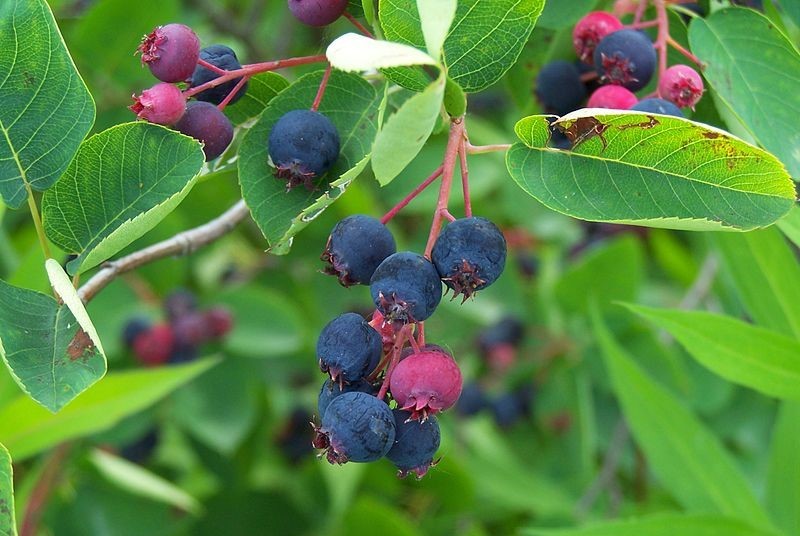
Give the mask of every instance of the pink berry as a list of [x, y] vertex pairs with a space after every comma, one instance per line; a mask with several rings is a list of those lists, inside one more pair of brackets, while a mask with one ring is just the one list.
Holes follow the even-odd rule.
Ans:
[[610, 109], [627, 110], [638, 102], [636, 95], [625, 87], [617, 85], [605, 85], [597, 89], [590, 97], [587, 104], [587, 108], [603, 108]]
[[400, 408], [411, 412], [411, 418], [425, 420], [428, 416], [449, 408], [455, 404], [461, 392], [462, 386], [462, 377], [460, 369], [452, 357], [437, 349], [426, 348], [417, 353], [411, 355], [400, 361], [392, 372], [390, 380], [390, 391]]
[[698, 73], [692, 68], [686, 65], [679, 64], [668, 68], [663, 72], [659, 81], [658, 88], [659, 95], [663, 98], [675, 104], [680, 107], [689, 107], [694, 108], [695, 104], [700, 100], [704, 90], [704, 84], [702, 79]]
[[175, 85], [168, 83], [159, 83], [149, 89], [143, 91], [140, 96], [133, 95], [134, 104], [129, 107], [140, 119], [144, 119], [150, 122], [165, 125], [175, 124], [184, 114], [186, 103], [181, 90]]
[[607, 35], [623, 28], [623, 25], [617, 17], [609, 13], [598, 11], [587, 13], [576, 25], [573, 31], [573, 45], [578, 56], [583, 62], [592, 65], [594, 50], [599, 42]]
[[169, 325], [163, 324], [159, 324], [154, 326], [150, 329], [139, 334], [133, 341], [133, 351], [138, 360], [147, 366], [155, 366], [166, 362], [169, 358], [175, 346], [175, 339], [173, 331]]
[[143, 64], [147, 64], [154, 76], [164, 82], [181, 82], [191, 78], [199, 58], [200, 44], [198, 37], [188, 26], [175, 23], [157, 27], [152, 32], [144, 37], [138, 49], [141, 54], [141, 60]]
[[205, 312], [205, 320], [210, 336], [215, 339], [221, 338], [227, 334], [233, 328], [233, 318], [231, 312], [227, 309], [223, 307], [215, 307]]
[[339, 18], [347, 8], [348, 0], [288, 0], [288, 6], [293, 15], [299, 20], [307, 25], [319, 27], [330, 24]]

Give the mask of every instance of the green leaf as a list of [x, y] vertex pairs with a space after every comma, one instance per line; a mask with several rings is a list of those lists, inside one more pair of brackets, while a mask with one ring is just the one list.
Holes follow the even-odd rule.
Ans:
[[79, 255], [67, 265], [71, 274], [79, 273], [100, 264], [149, 231], [174, 209], [190, 191], [204, 162], [202, 150], [197, 141], [161, 126], [143, 122], [136, 122], [119, 125], [88, 138], [81, 146], [76, 156], [63, 176], [42, 198], [43, 223], [48, 238], [65, 251]]
[[372, 167], [376, 180], [383, 186], [391, 182], [417, 155], [431, 134], [436, 123], [443, 101], [446, 80], [443, 74], [425, 90], [405, 101], [395, 114], [390, 116], [376, 138], [372, 151]]
[[13, 490], [13, 470], [11, 457], [7, 449], [0, 443], [0, 536], [17, 536]]
[[207, 359], [184, 365], [111, 373], [93, 388], [56, 415], [48, 412], [23, 395], [0, 409], [0, 440], [19, 462], [64, 441], [81, 437], [110, 428], [124, 418], [143, 410], [219, 362], [217, 359]]
[[193, 497], [170, 482], [140, 466], [127, 460], [98, 449], [93, 449], [89, 455], [89, 459], [101, 475], [117, 486], [133, 494], [161, 502], [187, 512], [198, 514], [202, 509], [200, 503]]
[[45, 294], [12, 286], [0, 280], [0, 353], [18, 384], [31, 398], [51, 411], [58, 411], [102, 377], [107, 369], [105, 355], [96, 332], [75, 290], [57, 262], [49, 258], [46, 265], [52, 284], [61, 298], [60, 302]]
[[741, 472], [716, 436], [665, 388], [649, 378], [615, 340], [604, 324], [598, 312], [593, 309], [594, 328], [613, 387], [627, 421], [638, 444], [642, 448], [652, 470], [666, 489], [688, 510], [718, 513], [752, 522], [760, 526], [769, 527], [769, 521]]
[[569, 1], [553, 1], [547, 2], [537, 24], [540, 28], [560, 29], [574, 26], [576, 22], [593, 9], [599, 0], [571, 0]]
[[264, 72], [256, 75], [249, 79], [247, 91], [237, 102], [225, 108], [225, 113], [236, 126], [260, 115], [272, 99], [289, 86], [289, 82], [282, 76], [273, 72]]
[[95, 115], [94, 103], [67, 50], [49, 7], [44, 0], [4, 0], [0, 6], [0, 103], [0, 194], [10, 208], [18, 208], [26, 201], [29, 189], [43, 191], [53, 185], [67, 167], [79, 145], [93, 124]]
[[431, 2], [424, 0], [417, 0], [417, 7], [421, 23], [421, 28], [424, 38], [427, 50], [429, 55], [438, 61], [441, 57], [443, 45], [454, 18], [456, 12], [457, 4], [457, 0], [440, 0], [436, 2]]
[[377, 118], [382, 96], [367, 82], [359, 76], [334, 70], [331, 74], [319, 111], [327, 116], [338, 129], [341, 143], [340, 156], [327, 175], [332, 184], [324, 183], [325, 191], [309, 191], [301, 187], [286, 191], [286, 182], [274, 177], [274, 170], [269, 164], [267, 141], [272, 127], [287, 111], [310, 108], [323, 75], [321, 71], [305, 75], [272, 100], [257, 122], [244, 137], [239, 152], [239, 176], [244, 199], [254, 219], [274, 253], [280, 254], [288, 252], [293, 236], [339, 196], [366, 165], [371, 145], [377, 131]]
[[704, 75], [710, 85], [756, 138], [759, 143], [783, 162], [793, 177], [800, 177], [800, 153], [796, 150], [800, 143], [800, 132], [794, 120], [800, 113], [800, 94], [797, 90], [797, 83], [800, 78], [800, 55], [795, 47], [773, 22], [755, 10], [734, 8], [717, 11], [707, 18], [696, 18], [690, 26], [689, 37], [692, 52], [705, 64]]
[[800, 265], [794, 252], [776, 229], [767, 229], [740, 235], [717, 234], [714, 238], [728, 272], [732, 275], [737, 290], [749, 314], [757, 324], [800, 340]]
[[779, 228], [796, 246], [800, 247], [800, 207], [794, 206], [786, 216], [776, 223]]
[[749, 230], [770, 225], [789, 211], [795, 200], [794, 184], [781, 163], [772, 155], [713, 127], [670, 116], [592, 109], [583, 109], [563, 117], [556, 122], [556, 126], [578, 141], [570, 151], [547, 148], [543, 143], [549, 135], [548, 116], [531, 116], [518, 122], [515, 129], [523, 143], [516, 143], [506, 154], [506, 163], [511, 176], [528, 193], [553, 210], [585, 220], [691, 230]]
[[653, 515], [627, 520], [601, 522], [578, 528], [554, 529], [531, 528], [521, 533], [527, 536], [671, 536], [675, 535], [700, 536], [765, 536], [776, 535], [771, 531], [767, 531], [755, 528], [739, 520], [716, 515], [704, 514], [686, 514], [671, 513]]
[[[458, 2], [457, 10], [444, 42], [444, 61], [449, 76], [467, 92], [478, 92], [497, 82], [517, 60], [544, 6], [544, 0], [467, 0]], [[421, 50], [427, 48], [416, 0], [380, 0], [379, 5], [380, 24], [387, 39], [411, 45]], [[427, 78], [420, 70], [394, 69], [386, 73], [397, 83], [417, 91], [423, 90], [428, 84]], [[425, 2], [429, 4], [439, 4], [439, 2]]]
[[793, 401], [784, 401], [779, 408], [777, 419], [774, 426], [771, 441], [766, 487], [766, 504], [776, 523], [787, 534], [800, 534], [800, 449], [797, 448], [800, 443], [800, 403]]

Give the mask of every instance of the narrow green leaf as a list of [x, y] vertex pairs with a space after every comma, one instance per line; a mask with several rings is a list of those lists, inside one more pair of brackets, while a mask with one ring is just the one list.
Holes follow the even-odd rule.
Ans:
[[373, 39], [356, 33], [347, 33], [334, 40], [326, 50], [326, 56], [331, 65], [337, 69], [348, 72], [357, 72], [394, 67], [414, 65], [437, 65], [436, 60], [427, 54], [413, 47], [400, 43]]
[[653, 515], [627, 520], [602, 522], [578, 528], [554, 529], [533, 528], [525, 530], [522, 534], [529, 536], [672, 536], [676, 535], [697, 536], [775, 536], [774, 532], [755, 528], [745, 522], [727, 517], [705, 514], [686, 514], [670, 513]]
[[551, 149], [542, 144], [548, 124], [548, 116], [533, 116], [520, 120], [515, 129], [522, 142], [514, 145], [506, 154], [506, 163], [511, 176], [524, 190], [551, 209], [580, 219], [678, 229], [743, 231], [770, 225], [787, 213], [795, 201], [794, 184], [780, 161], [765, 151], [710, 126], [670, 116], [592, 109], [583, 109], [562, 117], [554, 125], [576, 141], [572, 150]]
[[56, 415], [48, 412], [23, 395], [0, 409], [0, 440], [19, 462], [64, 441], [81, 437], [107, 429], [121, 420], [146, 408], [219, 362], [217, 359], [205, 359], [191, 364], [111, 373], [93, 388]]
[[375, 16], [375, 9], [374, 0], [361, 0], [362, 8], [366, 20], [370, 25], [374, 24]]
[[11, 457], [7, 449], [0, 443], [0, 536], [17, 536], [13, 488], [13, 470]]
[[102, 475], [111, 482], [125, 491], [169, 505], [184, 511], [196, 514], [202, 510], [201, 504], [193, 497], [170, 482], [139, 465], [104, 451], [96, 449], [89, 453], [89, 459]]
[[454, 18], [457, 6], [457, 0], [440, 0], [436, 2], [432, 2], [424, 0], [416, 0], [417, 7], [421, 23], [421, 28], [429, 55], [438, 61], [440, 59], [444, 42]]
[[757, 327], [734, 318], [705, 312], [661, 309], [657, 309], [627, 304], [632, 311], [649, 320], [675, 337], [695, 359], [715, 373], [732, 382], [755, 389], [766, 395], [784, 399], [800, 400], [800, 342], [794, 339], [768, 329]]
[[615, 392], [627, 421], [639, 445], [643, 450], [653, 471], [664, 486], [689, 511], [714, 512], [745, 520], [760, 526], [769, 527], [768, 519], [742, 474], [717, 437], [704, 427], [701, 421], [663, 387], [649, 378], [613, 338], [596, 309], [593, 313], [594, 328]]
[[376, 138], [372, 150], [372, 167], [375, 177], [382, 186], [391, 182], [414, 158], [419, 152], [432, 132], [442, 106], [446, 81], [443, 73], [439, 79], [430, 85], [427, 89], [405, 101], [395, 114], [390, 116]]
[[800, 247], [800, 207], [794, 206], [786, 216], [776, 223], [779, 228], [796, 246]]
[[175, 208], [189, 192], [205, 160], [200, 145], [193, 139], [161, 126], [141, 121], [115, 126], [86, 140], [63, 176], [43, 197], [42, 205], [43, 221], [48, 238], [65, 251], [79, 255], [67, 265], [70, 273], [75, 274], [91, 268], [108, 259], [151, 229]]
[[79, 145], [93, 124], [95, 116], [94, 103], [70, 56], [48, 5], [44, 0], [4, 0], [0, 4], [0, 101], [0, 195], [11, 208], [18, 208], [27, 200], [27, 188], [40, 191], [46, 190], [57, 180], [67, 167]]
[[748, 312], [757, 324], [800, 340], [800, 265], [794, 252], [776, 229], [766, 229], [740, 235], [718, 234], [713, 238], [722, 256], [725, 266], [732, 277], [739, 294]]
[[282, 76], [273, 72], [264, 72], [256, 75], [249, 79], [247, 92], [235, 104], [225, 107], [225, 113], [235, 125], [239, 125], [260, 115], [272, 99], [289, 86], [289, 82]]
[[800, 132], [794, 120], [800, 113], [800, 94], [797, 90], [797, 83], [800, 78], [800, 55], [795, 47], [773, 22], [763, 15], [751, 9], [734, 8], [717, 11], [707, 18], [696, 18], [690, 26], [689, 37], [692, 52], [705, 64], [704, 76], [719, 96], [733, 111], [763, 147], [778, 157], [786, 166], [793, 177], [800, 177]]
[[781, 404], [772, 434], [766, 488], [766, 504], [776, 523], [787, 535], [800, 534], [800, 448], [800, 402], [792, 401], [785, 401]]
[[323, 75], [321, 71], [303, 76], [274, 98], [256, 123], [243, 138], [239, 153], [239, 174], [243, 197], [256, 223], [267, 240], [270, 249], [276, 254], [287, 253], [293, 236], [339, 196], [366, 165], [371, 145], [377, 131], [377, 118], [383, 95], [360, 76], [335, 70], [331, 74], [325, 95], [319, 108], [336, 126], [340, 136], [341, 149], [339, 158], [319, 185], [323, 190], [309, 191], [302, 187], [286, 192], [286, 182], [274, 176], [274, 170], [269, 163], [267, 141], [273, 125], [288, 111], [309, 108], [315, 97]]

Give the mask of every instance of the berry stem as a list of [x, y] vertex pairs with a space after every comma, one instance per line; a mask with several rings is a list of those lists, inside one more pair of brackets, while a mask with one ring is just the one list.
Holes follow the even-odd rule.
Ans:
[[637, 24], [641, 22], [643, 18], [647, 8], [649, 0], [640, 0], [639, 4], [635, 12], [633, 24]]
[[382, 384], [377, 396], [378, 399], [383, 400], [388, 390], [391, 376], [399, 360], [406, 338], [411, 336], [410, 332], [414, 327], [410, 324], [405, 324], [397, 334], [394, 345], [392, 349], [392, 355]]
[[319, 110], [318, 109], [324, 96], [331, 73], [332, 67], [330, 63], [329, 63], [324, 73], [318, 89], [318, 91], [312, 104], [311, 110], [315, 112]]
[[389, 221], [415, 198], [428, 186], [442, 174], [443, 170], [443, 166], [439, 166], [435, 171], [402, 200], [384, 215], [381, 219], [381, 223], [385, 224]]
[[425, 345], [425, 326], [424, 322], [418, 322], [416, 330], [417, 332], [417, 343], [420, 347]]
[[456, 220], [456, 218], [449, 210], [445, 208], [441, 212], [442, 217], [450, 222], [452, 222]]
[[469, 185], [466, 146], [467, 141], [463, 139], [461, 145], [460, 143], [458, 154], [459, 154], [463, 194], [465, 209], [465, 216], [468, 218], [472, 217], [471, 199]]
[[659, 61], [658, 72], [660, 77], [667, 68], [667, 41], [669, 38], [669, 24], [665, 0], [655, 0], [656, 15], [656, 19], [658, 23], [658, 35], [654, 46], [658, 52], [658, 57]]
[[202, 59], [198, 59], [197, 64], [215, 73], [220, 75], [224, 75], [228, 73], [228, 71]]
[[668, 34], [667, 37], [667, 43], [674, 48], [688, 59], [696, 64], [701, 70], [703, 66], [701, 61], [684, 47], [676, 41]]
[[473, 145], [467, 140], [465, 143], [466, 154], [480, 154], [492, 152], [502, 152], [506, 151], [511, 148], [512, 144], [497, 144], [477, 146]]
[[248, 76], [243, 76], [237, 83], [234, 87], [226, 96], [220, 103], [217, 107], [222, 112], [242, 87], [246, 84], [250, 77]]
[[429, 235], [424, 254], [426, 258], [430, 259], [432, 250], [435, 242], [440, 232], [444, 213], [448, 207], [448, 203], [452, 185], [453, 174], [459, 147], [463, 143], [464, 131], [464, 121], [462, 116], [451, 120], [449, 137], [443, 163], [442, 180], [440, 187], [438, 199], [431, 226]]
[[351, 14], [346, 11], [342, 14], [346, 18], [364, 35], [370, 38], [374, 39], [376, 37]]
[[644, 29], [658, 26], [659, 23], [657, 19], [653, 19], [655, 20], [644, 21], [636, 23], [632, 23], [624, 26], [625, 29], [633, 29], [635, 30], [640, 29]]
[[244, 76], [251, 77], [257, 74], [284, 68], [327, 61], [327, 57], [324, 54], [320, 55], [298, 57], [244, 65], [242, 68], [228, 71], [218, 77], [198, 86], [187, 89], [183, 94], [186, 99], [204, 91], [220, 85], [231, 80]]

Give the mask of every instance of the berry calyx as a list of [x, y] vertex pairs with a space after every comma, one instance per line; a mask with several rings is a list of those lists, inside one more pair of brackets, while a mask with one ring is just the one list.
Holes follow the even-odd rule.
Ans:
[[310, 191], [315, 189], [314, 181], [328, 171], [338, 158], [340, 149], [340, 141], [337, 129], [325, 115], [311, 110], [293, 110], [283, 115], [274, 125], [268, 138], [268, 151], [271, 160], [276, 169], [275, 175], [287, 182], [287, 191], [301, 184]]
[[141, 61], [148, 66], [152, 74], [161, 81], [174, 83], [184, 81], [191, 77], [199, 58], [200, 44], [196, 35], [188, 26], [173, 23], [157, 27], [149, 34], [144, 37], [137, 50], [141, 53]]
[[411, 252], [398, 252], [386, 258], [375, 271], [370, 282], [370, 291], [374, 302], [386, 322], [404, 324], [422, 321], [428, 318], [434, 311], [442, 296], [441, 280], [433, 264], [421, 255]]
[[348, 0], [288, 0], [288, 6], [294, 17], [305, 24], [318, 27], [325, 26], [333, 22], [341, 16], [347, 8]]
[[586, 96], [586, 89], [581, 79], [580, 73], [574, 64], [561, 60], [556, 60], [545, 65], [537, 76], [535, 93], [546, 112], [558, 115], [564, 115], [578, 108]]
[[450, 408], [457, 402], [462, 388], [462, 374], [452, 356], [440, 351], [424, 349], [407, 357], [399, 362], [393, 371], [390, 380], [390, 391], [400, 408], [411, 412], [410, 418], [416, 420], [426, 420], [428, 416]]
[[368, 284], [375, 270], [382, 261], [390, 255], [396, 252], [396, 244], [391, 232], [377, 219], [364, 215], [354, 215], [343, 219], [335, 225], [331, 233], [320, 259], [327, 263], [324, 272], [336, 276], [341, 284], [346, 287], [356, 284]]
[[176, 123], [183, 115], [186, 107], [186, 103], [180, 88], [170, 83], [163, 82], [143, 91], [139, 96], [133, 95], [134, 103], [128, 108], [134, 112], [139, 119], [143, 119], [156, 124], [169, 125]]
[[651, 41], [644, 33], [634, 30], [623, 29], [612, 33], [603, 38], [596, 48], [594, 54], [595, 67], [603, 82], [623, 86], [632, 91], [637, 91], [647, 85], [655, 72], [657, 58], [655, 50]]
[[347, 383], [360, 380], [373, 371], [379, 363], [382, 353], [383, 347], [381, 335], [359, 315], [355, 313], [345, 313], [331, 320], [323, 329], [318, 339], [316, 348], [320, 369], [330, 374], [331, 379], [340, 383]]
[[664, 99], [656, 98], [649, 98], [642, 100], [631, 108], [630, 110], [650, 113], [654, 113], [679, 117], [684, 117], [683, 112], [674, 104]]
[[595, 90], [589, 98], [587, 105], [588, 108], [599, 108], [625, 110], [630, 108], [638, 102], [638, 99], [634, 93], [622, 86], [616, 85], [605, 85]]
[[414, 474], [419, 479], [425, 476], [430, 468], [435, 465], [434, 456], [440, 445], [440, 431], [437, 419], [432, 416], [424, 421], [412, 420], [410, 412], [396, 409], [392, 410], [395, 420], [395, 441], [386, 456], [398, 469], [398, 477], [403, 478], [410, 474]]
[[[238, 70], [242, 67], [234, 51], [225, 45], [216, 44], [200, 49], [199, 58], [221, 69], [228, 71]], [[198, 100], [210, 102], [216, 105], [221, 103], [235, 87], [241, 79], [241, 77], [200, 92], [194, 97]], [[222, 76], [201, 65], [197, 65], [193, 72], [191, 80], [191, 87], [196, 87]], [[246, 81], [230, 100], [228, 104], [233, 104], [246, 94], [248, 83]]]
[[192, 137], [203, 143], [203, 150], [207, 161], [213, 160], [222, 154], [230, 144], [233, 138], [233, 127], [229, 119], [212, 103], [200, 101], [192, 101], [186, 104], [186, 110], [182, 118], [174, 126], [175, 130]]
[[579, 20], [573, 30], [573, 45], [576, 52], [581, 61], [588, 64], [592, 64], [594, 51], [599, 42], [606, 36], [614, 32], [622, 29], [623, 25], [617, 17], [610, 13], [598, 11], [594, 11], [589, 13]]
[[689, 107], [693, 109], [702, 96], [704, 89], [703, 81], [699, 74], [692, 68], [686, 65], [679, 64], [670, 67], [664, 71], [661, 75], [658, 86], [658, 92], [661, 97], [673, 103], [681, 108]]

